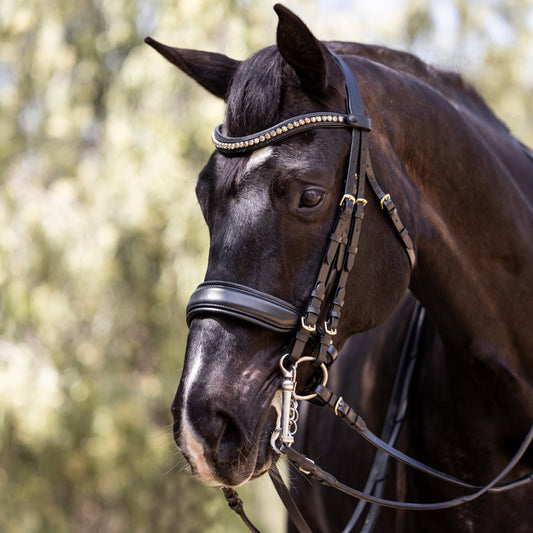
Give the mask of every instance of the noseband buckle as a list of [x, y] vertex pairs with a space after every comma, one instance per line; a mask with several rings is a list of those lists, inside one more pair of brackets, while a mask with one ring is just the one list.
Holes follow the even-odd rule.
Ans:
[[316, 324], [312, 324], [310, 325], [306, 323], [306, 317], [302, 316], [301, 319], [301, 325], [303, 329], [311, 333], [314, 333], [316, 330]]

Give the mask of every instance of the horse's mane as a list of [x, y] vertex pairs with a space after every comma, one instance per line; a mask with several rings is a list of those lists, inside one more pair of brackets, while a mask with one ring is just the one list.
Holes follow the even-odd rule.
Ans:
[[330, 42], [326, 44], [335, 52], [363, 57], [386, 66], [394, 70], [414, 77], [438, 91], [450, 101], [496, 127], [509, 131], [507, 127], [492, 111], [478, 92], [469, 84], [463, 78], [459, 73], [438, 69], [426, 63], [416, 56], [410, 53], [391, 49], [383, 46], [370, 45], [348, 42]]
[[[227, 133], [234, 136], [243, 135], [269, 127], [279, 120], [279, 105], [282, 99], [284, 62], [276, 46], [270, 46], [258, 52], [242, 62], [234, 77], [226, 98], [227, 108], [227, 126], [232, 130]], [[324, 43], [337, 53], [362, 57], [390, 68], [405, 75], [412, 76], [436, 90], [456, 106], [485, 123], [508, 132], [508, 128], [494, 114], [477, 91], [457, 73], [438, 69], [427, 64], [413, 54], [398, 51], [382, 46], [336, 41]]]

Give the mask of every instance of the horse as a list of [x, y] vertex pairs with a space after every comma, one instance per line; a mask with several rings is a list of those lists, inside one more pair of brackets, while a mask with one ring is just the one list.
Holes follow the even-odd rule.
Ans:
[[[390, 363], [371, 330], [385, 324], [385, 336], [394, 340], [406, 319], [403, 301], [410, 292], [425, 308], [431, 331], [421, 339], [423, 355], [413, 375], [407, 421], [399, 443], [409, 454], [474, 486], [486, 486], [478, 500], [434, 511], [400, 509], [383, 513], [382, 531], [531, 531], [533, 520], [533, 488], [522, 483], [511, 491], [488, 494], [513, 465], [513, 476], [527, 476], [533, 465], [527, 434], [533, 420], [532, 298], [533, 294], [533, 154], [510, 133], [477, 92], [456, 74], [432, 68], [410, 54], [358, 43], [319, 41], [296, 15], [277, 3], [278, 27], [275, 43], [241, 62], [216, 53], [170, 47], [147, 37], [147, 43], [226, 105], [225, 122], [213, 132], [215, 151], [198, 177], [197, 196], [211, 236], [205, 281], [192, 296], [188, 311], [189, 330], [183, 373], [172, 407], [175, 439], [196, 478], [207, 485], [237, 487], [272, 470], [281, 452], [290, 452], [296, 423], [290, 399], [312, 397], [324, 390], [329, 371], [354, 399], [365, 391], [367, 399], [382, 397], [380, 379]], [[386, 489], [396, 500], [430, 502], [455, 498], [462, 491], [399, 466]], [[332, 531], [351, 511], [336, 512], [335, 497], [299, 482], [297, 497], [314, 531]], [[310, 407], [295, 443], [328, 458], [332, 434]], [[358, 351], [364, 351], [370, 374], [353, 377]], [[335, 443], [353, 457], [361, 446], [343, 437]], [[350, 410], [341, 397], [335, 397], [335, 412], [349, 418]], [[337, 358], [337, 349], [359, 332], [350, 349]], [[372, 187], [363, 197], [365, 179]], [[512, 457], [520, 446], [520, 463]], [[299, 362], [298, 389], [294, 375]], [[321, 426], [320, 435], [308, 429]], [[377, 421], [384, 411], [371, 415]]]

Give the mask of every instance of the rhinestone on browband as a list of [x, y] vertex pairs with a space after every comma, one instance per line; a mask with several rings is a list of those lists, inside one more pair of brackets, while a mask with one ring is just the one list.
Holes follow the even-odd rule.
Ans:
[[229, 137], [222, 134], [220, 125], [213, 131], [212, 140], [217, 150], [225, 155], [240, 154], [257, 150], [263, 147], [305, 130], [317, 127], [354, 127], [370, 131], [370, 120], [366, 117], [361, 115], [317, 112], [301, 115], [281, 122], [270, 128], [248, 136], [240, 137]]

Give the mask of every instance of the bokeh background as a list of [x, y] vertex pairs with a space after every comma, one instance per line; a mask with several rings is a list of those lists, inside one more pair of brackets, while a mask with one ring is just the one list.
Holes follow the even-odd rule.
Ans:
[[[184, 310], [189, 294], [202, 279], [206, 262], [207, 234], [194, 195], [196, 175], [212, 150], [210, 133], [223, 117], [223, 107], [142, 42], [147, 34], [172, 45], [218, 51], [239, 59], [274, 41], [276, 19], [270, 1], [251, 0], [0, 0], [0, 531], [7, 533], [76, 532], [208, 532], [245, 531], [216, 490], [193, 483], [174, 445], [169, 409], [180, 375], [186, 335]], [[328, 0], [287, 0], [285, 4], [297, 12], [320, 38], [383, 44], [414, 52], [433, 65], [459, 71], [472, 82], [519, 138], [533, 145], [533, 6], [531, 0]], [[242, 491], [250, 513], [265, 532], [281, 532], [284, 516], [266, 481], [258, 480]]]

